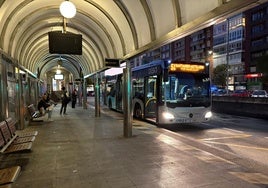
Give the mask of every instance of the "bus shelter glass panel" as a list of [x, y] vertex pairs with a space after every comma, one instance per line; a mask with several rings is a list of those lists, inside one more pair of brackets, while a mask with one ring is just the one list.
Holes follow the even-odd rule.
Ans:
[[28, 82], [27, 90], [29, 90], [28, 96], [30, 97], [25, 99], [27, 100], [26, 103], [26, 104], [30, 105], [31, 104], [35, 104], [37, 103], [36, 98], [37, 100], [37, 84], [35, 80], [29, 79], [29, 84]]
[[36, 97], [37, 93], [37, 85], [36, 81], [32, 79], [28, 79], [28, 82], [23, 81], [23, 85], [22, 83], [23, 89], [24, 105], [25, 106], [29, 106], [31, 104], [37, 105], [37, 100], [36, 102], [37, 96]]
[[3, 86], [2, 83], [3, 85], [2, 79], [3, 81], [2, 76], [2, 67], [1, 58], [0, 60], [0, 119], [1, 121], [4, 120], [4, 116], [3, 101], [3, 91], [2, 90]]
[[108, 102], [108, 106], [109, 108], [116, 109], [116, 82], [117, 81], [116, 76], [112, 76], [114, 77], [110, 77], [107, 79], [106, 88], [107, 88], [106, 93], [107, 99], [106, 99]]
[[17, 108], [16, 107], [19, 102], [17, 97], [18, 89], [18, 85], [15, 78], [15, 68], [11, 63], [7, 63], [7, 83], [8, 101], [8, 117], [12, 117], [13, 119], [17, 119], [15, 118], [19, 116], [18, 115]]
[[118, 79], [116, 83], [116, 93], [117, 91], [116, 100], [117, 101], [116, 104], [117, 104], [116, 109], [121, 110], [123, 109], [123, 100], [122, 95], [123, 91], [122, 86], [123, 88], [122, 83], [123, 85], [122, 75], [118, 75], [118, 76], [117, 80]]
[[23, 104], [25, 107], [29, 105], [30, 104], [32, 103], [30, 101], [33, 99], [35, 99], [31, 97], [29, 91], [29, 85], [31, 84], [25, 81], [23, 81], [22, 84], [22, 92], [24, 100], [23, 102], [25, 103]]

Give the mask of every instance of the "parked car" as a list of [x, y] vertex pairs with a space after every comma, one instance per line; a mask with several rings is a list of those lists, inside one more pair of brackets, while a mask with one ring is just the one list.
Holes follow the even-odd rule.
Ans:
[[[223, 96], [227, 95], [227, 90], [225, 89], [216, 89], [218, 90], [214, 90], [212, 93], [213, 96]], [[231, 93], [229, 90], [229, 95]]]
[[95, 96], [95, 92], [93, 91], [88, 91], [87, 94], [87, 96]]
[[266, 91], [264, 90], [254, 90], [251, 96], [252, 97], [268, 97], [268, 95]]
[[250, 97], [251, 94], [250, 93], [248, 90], [235, 90], [231, 95], [231, 96], [240, 97]]

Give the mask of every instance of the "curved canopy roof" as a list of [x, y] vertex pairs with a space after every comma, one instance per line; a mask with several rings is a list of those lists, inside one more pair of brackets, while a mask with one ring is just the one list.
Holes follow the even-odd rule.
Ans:
[[66, 31], [82, 35], [82, 55], [70, 55], [50, 54], [48, 46], [48, 32], [53, 31], [62, 31], [64, 22], [59, 10], [59, 7], [63, 0], [55, 0], [51, 1], [41, 0], [0, 0], [0, 48], [6, 53], [19, 62], [19, 64], [36, 74], [39, 69], [43, 74], [56, 65], [59, 59], [61, 59], [65, 67], [76, 76], [82, 71], [84, 75], [90, 74], [101, 69], [105, 66], [105, 58], [119, 58], [123, 59], [131, 57], [149, 49], [163, 44], [180, 37], [188, 33], [213, 24], [220, 18], [229, 14], [234, 14], [238, 11], [249, 8], [267, 0], [251, 0], [247, 1], [235, 0], [204, 0], [200, 1], [194, 0], [69, 0], [76, 6], [77, 12], [74, 18], [67, 19]]

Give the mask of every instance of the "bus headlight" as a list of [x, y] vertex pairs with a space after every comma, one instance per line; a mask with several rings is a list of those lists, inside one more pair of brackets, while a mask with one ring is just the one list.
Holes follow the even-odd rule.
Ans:
[[210, 111], [208, 112], [206, 112], [205, 117], [207, 119], [211, 118], [212, 116], [212, 112]]
[[163, 112], [163, 117], [166, 119], [172, 120], [175, 119], [174, 115], [171, 113], [167, 112]]

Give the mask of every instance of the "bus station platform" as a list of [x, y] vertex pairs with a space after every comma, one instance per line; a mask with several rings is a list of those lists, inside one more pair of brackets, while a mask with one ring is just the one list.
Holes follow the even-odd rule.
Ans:
[[147, 123], [133, 120], [132, 136], [128, 138], [123, 137], [123, 115], [102, 107], [100, 117], [95, 117], [95, 113], [94, 106], [89, 105], [87, 110], [80, 106], [73, 108], [69, 105], [67, 109], [67, 115], [59, 115], [60, 103], [54, 108], [53, 115], [54, 122], [32, 122], [27, 129], [39, 131], [33, 144], [32, 151], [27, 153], [17, 153], [1, 155], [1, 168], [5, 167], [17, 165], [21, 166], [21, 173], [15, 182], [4, 187], [21, 188], [117, 188], [193, 188], [199, 187], [206, 188], [228, 188], [233, 187], [238, 188], [242, 187], [245, 188], [264, 187], [268, 185], [257, 181], [258, 172], [254, 171], [250, 166], [246, 167], [240, 163], [237, 156], [228, 155], [220, 152], [216, 154], [207, 150], [208, 146], [195, 142], [189, 138], [185, 138], [168, 130], [163, 129]]

